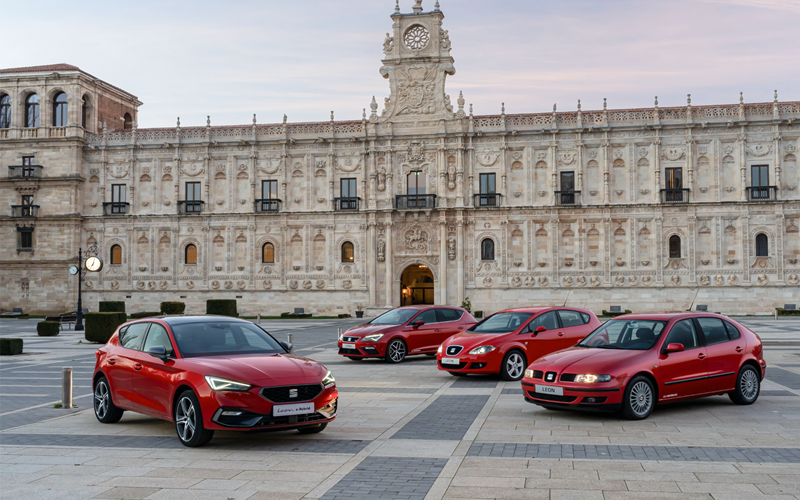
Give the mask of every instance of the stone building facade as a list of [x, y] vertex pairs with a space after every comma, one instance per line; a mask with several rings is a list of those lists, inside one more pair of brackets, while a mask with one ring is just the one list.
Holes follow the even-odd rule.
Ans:
[[[766, 312], [800, 297], [800, 174], [796, 159], [800, 138], [800, 102], [743, 102], [711, 106], [651, 107], [636, 109], [575, 110], [516, 115], [474, 116], [462, 93], [452, 100], [444, 85], [455, 72], [450, 40], [438, 4], [429, 12], [417, 1], [411, 13], [394, 12], [380, 71], [391, 87], [381, 109], [374, 98], [359, 120], [306, 123], [249, 124], [229, 127], [206, 126], [137, 129], [137, 98], [68, 65], [0, 70], [0, 138], [0, 161], [8, 166], [9, 175], [0, 179], [0, 201], [6, 208], [0, 218], [0, 309], [22, 307], [28, 312], [54, 312], [74, 308], [78, 281], [66, 272], [80, 249], [96, 245], [105, 265], [101, 272], [89, 275], [83, 289], [90, 308], [99, 300], [127, 300], [129, 311], [157, 310], [160, 300], [185, 300], [189, 312], [202, 312], [207, 298], [237, 298], [242, 314], [275, 314], [300, 306], [316, 313], [352, 312], [358, 304], [373, 312], [407, 303], [430, 302], [458, 305], [468, 296], [475, 310], [493, 311], [503, 307], [563, 303], [599, 310], [613, 304], [637, 311], [682, 310], [697, 302], [721, 312]], [[39, 96], [39, 123], [31, 123], [30, 95]]]

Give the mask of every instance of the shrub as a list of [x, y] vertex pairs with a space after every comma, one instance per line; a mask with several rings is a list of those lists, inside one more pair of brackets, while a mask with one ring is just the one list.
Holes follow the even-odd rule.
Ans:
[[98, 312], [96, 313], [88, 313], [84, 314], [85, 330], [85, 337], [87, 341], [106, 344], [118, 327], [127, 321], [127, 317], [125, 313], [117, 312]]
[[238, 317], [237, 306], [237, 301], [234, 299], [209, 299], [207, 301], [206, 314]]
[[125, 301], [99, 301], [99, 312], [125, 312]]
[[7, 337], [5, 338], [0, 338], [0, 355], [12, 355], [21, 354], [23, 349], [23, 339], [19, 338], [11, 338]]
[[626, 314], [631, 314], [632, 312], [631, 310], [627, 310], [620, 312], [614, 312], [603, 310], [601, 316], [611, 317], [615, 317], [620, 316]]
[[[296, 313], [284, 312], [280, 315], [281, 318], [288, 319], [309, 318], [313, 317], [311, 313]], [[348, 317], [351, 315], [347, 314], [346, 316]]]
[[136, 313], [132, 313], [130, 316], [131, 319], [138, 319], [152, 317], [156, 316], [160, 316], [163, 314], [160, 312], [138, 312]]
[[59, 334], [60, 329], [60, 325], [58, 322], [50, 321], [42, 321], [37, 324], [37, 331], [39, 336], [55, 336]]
[[350, 318], [352, 317], [351, 314], [347, 313], [342, 313], [338, 314], [338, 316], [339, 319]]
[[175, 301], [177, 302], [161, 302], [160, 307], [161, 313], [167, 315], [172, 315], [183, 314], [186, 307], [185, 303]]
[[468, 297], [467, 298], [466, 296], [462, 302], [461, 307], [467, 311], [467, 312], [471, 313], [471, 309], [472, 305], [471, 302]]
[[778, 316], [800, 316], [800, 309], [792, 309], [776, 308]]

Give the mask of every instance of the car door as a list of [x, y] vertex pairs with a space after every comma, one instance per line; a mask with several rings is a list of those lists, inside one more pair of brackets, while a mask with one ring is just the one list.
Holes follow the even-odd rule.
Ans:
[[[142, 349], [138, 354], [136, 360], [142, 367], [134, 382], [134, 389], [137, 401], [142, 411], [161, 417], [171, 418], [170, 397], [174, 388], [172, 384], [173, 375], [177, 372], [174, 350], [172, 343], [165, 327], [158, 323], [152, 323], [147, 333]], [[164, 346], [169, 359], [165, 361], [147, 353], [147, 349], [154, 346]]]
[[436, 315], [435, 309], [431, 308], [424, 311], [411, 320], [410, 325], [418, 321], [423, 321], [424, 324], [416, 328], [411, 325], [408, 335], [408, 346], [409, 354], [424, 352], [437, 349], [441, 342], [437, 343], [437, 339], [440, 333], [440, 329]]
[[561, 327], [560, 331], [564, 334], [562, 338], [562, 348], [572, 347], [585, 337], [588, 332], [585, 332], [586, 328], [583, 317], [579, 311], [562, 309], [557, 311], [561, 323]]
[[[666, 400], [696, 395], [708, 392], [707, 387], [708, 364], [706, 348], [703, 344], [701, 335], [692, 319], [684, 319], [673, 324], [661, 348], [659, 372], [661, 376], [659, 392]], [[671, 342], [684, 345], [684, 351], [665, 353], [666, 348]]]
[[[532, 338], [527, 344], [527, 361], [531, 362], [536, 359], [550, 353], [561, 349], [563, 344], [563, 331], [561, 331], [558, 317], [556, 311], [550, 311], [542, 312], [529, 322], [527, 329], [531, 332], [522, 335], [528, 335]], [[541, 326], [545, 328], [544, 332], [535, 333], [536, 329]]]
[[710, 317], [699, 317], [695, 319], [703, 334], [708, 358], [708, 386], [711, 391], [729, 391], [734, 388], [741, 358], [741, 354], [744, 350], [745, 345], [740, 335], [734, 341], [729, 338], [726, 326], [720, 318]]
[[108, 358], [109, 369], [107, 374], [113, 397], [123, 405], [138, 409], [134, 385], [134, 380], [138, 377], [141, 367], [136, 359], [150, 323], [143, 322], [129, 325], [120, 337], [120, 345]]
[[459, 310], [447, 308], [437, 308], [436, 313], [439, 327], [439, 331], [436, 340], [437, 346], [453, 335], [454, 335], [465, 330], [467, 326], [458, 321], [461, 319], [463, 312]]

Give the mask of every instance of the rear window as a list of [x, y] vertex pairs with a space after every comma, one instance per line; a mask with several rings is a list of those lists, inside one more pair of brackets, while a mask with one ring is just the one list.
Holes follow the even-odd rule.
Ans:
[[456, 321], [460, 319], [462, 315], [462, 311], [451, 309], [447, 309], [441, 308], [436, 310], [437, 317], [439, 322], [443, 322]]
[[129, 326], [121, 336], [120, 343], [123, 347], [130, 349], [139, 350], [141, 346], [144, 335], [151, 323], [136, 323]]
[[740, 338], [741, 336], [740, 331], [734, 325], [729, 322], [725, 321], [722, 322], [726, 325], [725, 326], [730, 340], [736, 340]]
[[717, 318], [705, 317], [699, 317], [697, 320], [704, 334], [706, 345], [711, 345], [729, 341], [728, 333], [727, 333], [726, 328], [721, 320]]
[[561, 320], [562, 326], [564, 328], [577, 326], [581, 326], [585, 324], [582, 317], [579, 312], [568, 310], [559, 310], [558, 314]]

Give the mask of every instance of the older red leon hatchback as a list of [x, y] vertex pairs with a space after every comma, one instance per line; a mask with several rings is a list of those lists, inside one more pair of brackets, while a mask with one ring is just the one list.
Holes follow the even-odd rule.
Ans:
[[609, 321], [575, 346], [537, 359], [528, 368], [522, 381], [526, 401], [551, 409], [620, 410], [628, 419], [643, 419], [649, 416], [656, 404], [701, 396], [727, 394], [734, 403], [747, 406], [757, 400], [766, 369], [760, 337], [726, 316], [703, 313], [625, 315]]
[[438, 368], [457, 376], [472, 374], [499, 374], [506, 380], [520, 380], [528, 361], [567, 347], [572, 346], [602, 324], [591, 310], [564, 307], [533, 307], [503, 310], [488, 317], [465, 331], [445, 340], [437, 354]]
[[201, 446], [212, 438], [215, 430], [296, 429], [302, 433], [318, 433], [337, 415], [338, 394], [333, 376], [321, 363], [291, 354], [291, 345], [277, 340], [253, 323], [233, 318], [204, 316], [152, 318], [124, 324], [96, 354], [97, 359], [93, 379], [95, 416], [102, 423], [118, 422], [126, 409], [174, 422], [180, 442], [189, 447]]

